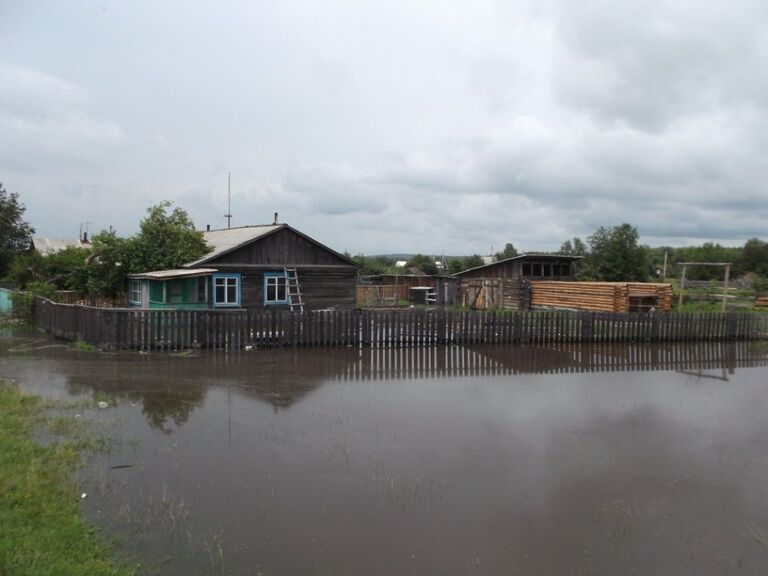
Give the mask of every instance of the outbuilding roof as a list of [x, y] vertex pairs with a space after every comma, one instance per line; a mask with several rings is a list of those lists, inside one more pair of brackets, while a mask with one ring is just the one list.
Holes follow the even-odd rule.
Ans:
[[471, 268], [454, 274], [453, 276], [460, 276], [470, 272], [482, 269], [489, 268], [513, 261], [518, 260], [540, 260], [544, 259], [555, 260], [564, 260], [573, 261], [583, 259], [583, 256], [577, 256], [558, 253], [532, 252], [522, 254], [491, 263]]

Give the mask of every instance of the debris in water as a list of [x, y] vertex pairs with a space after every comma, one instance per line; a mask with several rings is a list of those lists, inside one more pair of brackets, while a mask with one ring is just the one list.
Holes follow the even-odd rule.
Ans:
[[83, 492], [81, 495], [81, 499], [83, 499], [87, 498], [87, 493]]
[[108, 402], [104, 401], [99, 401], [97, 404], [98, 408], [103, 409], [108, 408], [109, 406]]

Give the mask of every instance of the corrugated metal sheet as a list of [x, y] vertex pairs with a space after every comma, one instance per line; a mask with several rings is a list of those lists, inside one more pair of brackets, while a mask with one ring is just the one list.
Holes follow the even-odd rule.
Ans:
[[189, 263], [185, 266], [195, 266], [210, 260], [219, 256], [244, 244], [271, 233], [285, 226], [285, 224], [279, 224], [275, 225], [264, 225], [248, 226], [236, 228], [207, 231], [203, 233], [205, 241], [214, 249], [202, 258]]
[[197, 269], [178, 269], [159, 271], [155, 271], [144, 273], [129, 274], [128, 277], [134, 279], [150, 279], [157, 280], [203, 276], [209, 275], [218, 271], [217, 269], [205, 268], [199, 268]]

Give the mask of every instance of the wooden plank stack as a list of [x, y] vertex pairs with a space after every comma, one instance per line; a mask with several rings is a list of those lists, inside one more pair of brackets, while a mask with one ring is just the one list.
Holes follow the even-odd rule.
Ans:
[[573, 282], [551, 281], [531, 281], [531, 307], [556, 308], [610, 312], [626, 312], [640, 304], [646, 307], [652, 306], [659, 311], [671, 309], [672, 300], [672, 284], [624, 282]]
[[768, 296], [759, 296], [755, 298], [755, 306], [762, 307], [768, 307]]

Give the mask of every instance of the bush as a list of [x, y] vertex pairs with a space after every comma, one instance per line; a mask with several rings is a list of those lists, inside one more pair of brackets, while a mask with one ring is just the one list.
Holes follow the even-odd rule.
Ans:
[[43, 282], [32, 282], [27, 285], [26, 291], [16, 291], [11, 295], [12, 303], [12, 313], [14, 317], [29, 322], [34, 321], [35, 309], [35, 301], [36, 297], [52, 298], [56, 288], [51, 284]]
[[752, 279], [751, 284], [752, 288], [756, 296], [763, 296], [768, 295], [768, 278], [760, 276], [756, 276]]

